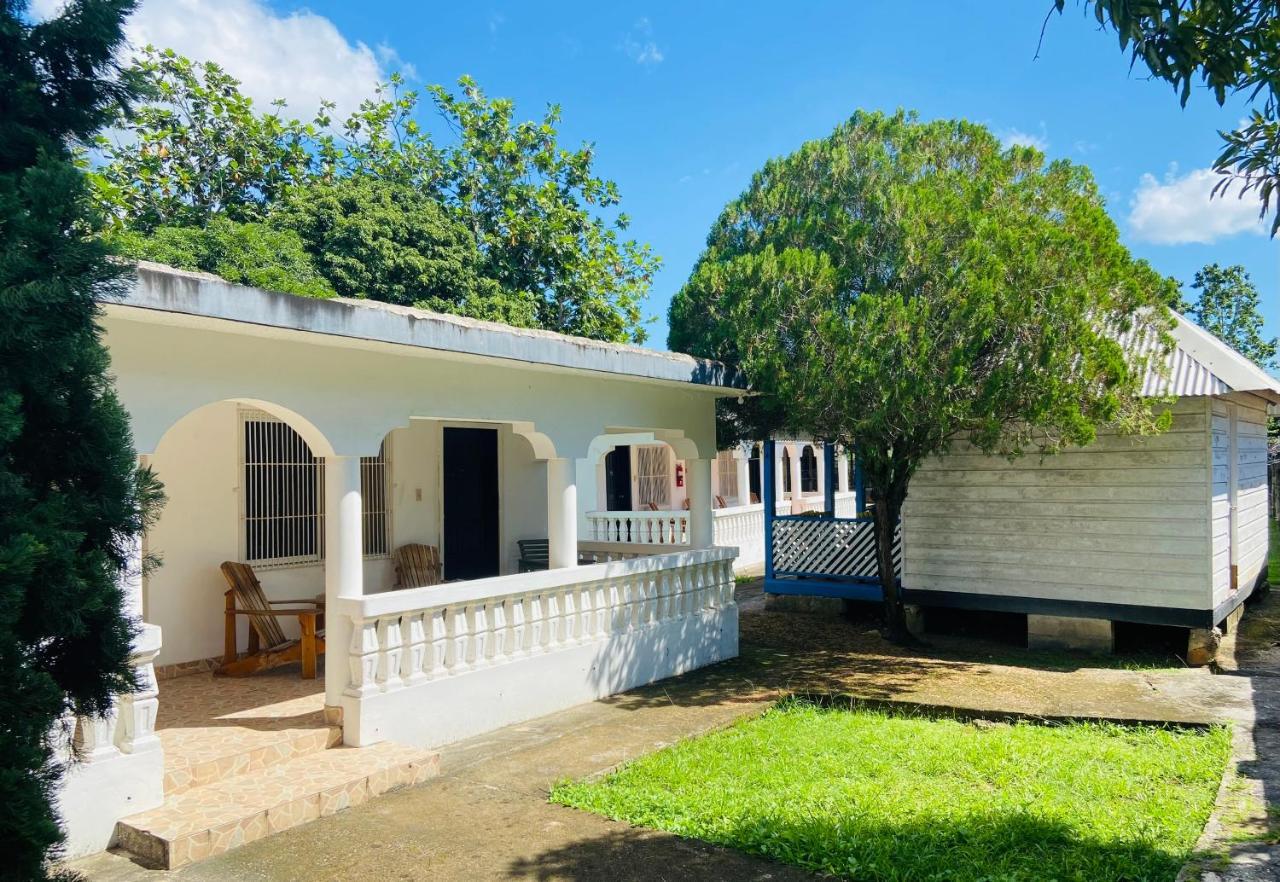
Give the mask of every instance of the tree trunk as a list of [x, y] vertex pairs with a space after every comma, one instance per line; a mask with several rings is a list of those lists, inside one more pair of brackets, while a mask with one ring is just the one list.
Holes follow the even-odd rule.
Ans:
[[878, 571], [883, 597], [887, 639], [897, 643], [909, 643], [914, 641], [906, 627], [905, 609], [893, 559], [893, 545], [896, 528], [900, 515], [902, 500], [890, 492], [873, 507], [874, 525]]

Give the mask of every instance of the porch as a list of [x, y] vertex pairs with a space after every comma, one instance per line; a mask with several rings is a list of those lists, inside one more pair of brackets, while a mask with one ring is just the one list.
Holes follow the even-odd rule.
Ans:
[[[147, 689], [121, 699], [118, 714], [75, 722], [77, 745], [88, 758], [63, 790], [63, 809], [73, 856], [121, 842], [153, 862], [172, 865], [267, 832], [429, 773], [434, 747], [734, 656], [738, 652], [731, 549], [713, 548], [711, 494], [715, 398], [734, 388], [720, 366], [690, 358], [364, 303], [306, 300], [227, 285], [207, 277], [142, 266], [137, 287], [122, 303], [106, 304], [104, 323], [121, 401], [129, 409], [138, 456], [164, 482], [169, 502], [138, 548], [125, 592], [143, 633], [134, 662]], [[685, 543], [656, 553], [579, 542], [582, 498], [594, 498], [596, 466], [618, 444], [665, 444], [688, 466], [688, 529]], [[281, 677], [266, 671], [245, 682], [211, 677], [212, 670], [241, 654], [283, 646], [272, 640], [249, 641], [249, 620], [263, 613], [224, 617], [223, 561], [246, 563], [278, 610], [279, 638], [286, 643], [302, 634], [291, 608], [306, 605], [324, 616], [322, 677], [266, 694]], [[429, 545], [442, 563], [436, 584], [408, 581], [394, 564], [397, 548]], [[521, 540], [545, 547], [541, 571], [527, 572]], [[197, 830], [187, 820], [218, 804], [229, 808]], [[162, 558], [163, 566], [142, 575], [147, 555]], [[276, 780], [287, 800], [256, 782]]]

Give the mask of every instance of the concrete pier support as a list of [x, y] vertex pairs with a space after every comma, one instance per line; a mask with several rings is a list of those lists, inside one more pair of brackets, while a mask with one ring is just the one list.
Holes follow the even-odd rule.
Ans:
[[1052, 649], [1082, 651], [1101, 654], [1110, 654], [1114, 649], [1114, 626], [1112, 621], [1103, 619], [1081, 618], [1046, 615], [1027, 614], [1027, 635], [1028, 649]]

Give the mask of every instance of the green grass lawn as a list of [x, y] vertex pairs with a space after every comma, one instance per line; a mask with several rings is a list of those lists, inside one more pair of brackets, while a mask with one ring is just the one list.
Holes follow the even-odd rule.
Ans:
[[1190, 853], [1210, 812], [1230, 749], [1227, 729], [1187, 730], [1086, 723], [1053, 726], [1032, 724], [978, 724], [856, 709], [829, 709], [793, 699], [774, 707], [765, 715], [649, 755], [595, 781], [561, 783], [552, 790], [552, 801], [641, 825], [721, 844], [828, 874], [862, 880], [1170, 880]]

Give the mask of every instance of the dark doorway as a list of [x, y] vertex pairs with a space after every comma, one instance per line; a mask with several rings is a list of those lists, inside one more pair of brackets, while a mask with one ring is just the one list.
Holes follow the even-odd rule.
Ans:
[[456, 428], [445, 427], [443, 433], [443, 540], [444, 576], [446, 580], [486, 578], [499, 575], [499, 491], [497, 431], [492, 429]]
[[606, 455], [605, 462], [606, 506], [608, 511], [630, 511], [632, 507], [631, 480], [631, 448], [627, 444], [615, 448]]
[[739, 500], [740, 504], [754, 503], [763, 500], [761, 489], [761, 450], [759, 445], [752, 445], [748, 471], [749, 481], [749, 496], [747, 500]]

